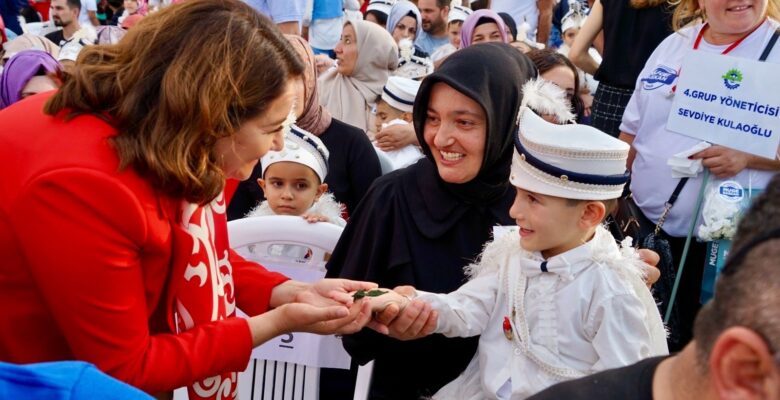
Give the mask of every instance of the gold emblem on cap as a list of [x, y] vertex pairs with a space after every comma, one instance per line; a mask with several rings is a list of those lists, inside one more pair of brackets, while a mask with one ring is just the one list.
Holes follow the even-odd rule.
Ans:
[[568, 182], [569, 179], [567, 175], [561, 175], [560, 178], [563, 182]]
[[521, 153], [520, 156], [521, 160], [525, 161], [526, 158], [524, 153]]

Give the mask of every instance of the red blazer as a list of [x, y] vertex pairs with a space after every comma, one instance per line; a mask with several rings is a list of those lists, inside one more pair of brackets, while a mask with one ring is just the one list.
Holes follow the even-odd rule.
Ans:
[[[42, 108], [51, 93], [38, 95], [0, 111], [0, 252], [3, 256], [0, 269], [0, 360], [17, 363], [78, 359], [92, 362], [108, 374], [151, 393], [168, 391], [220, 373], [244, 370], [251, 352], [251, 336], [246, 320], [234, 318], [203, 324], [175, 335], [174, 306], [177, 285], [192, 254], [193, 240], [181, 227], [181, 200], [164, 197], [130, 168], [118, 172], [118, 159], [108, 140], [117, 131], [101, 119], [82, 115], [70, 121], [43, 115]], [[238, 307], [252, 316], [267, 310], [272, 288], [288, 279], [241, 258], [230, 250], [234, 294]], [[225, 218], [214, 223], [227, 241]]]

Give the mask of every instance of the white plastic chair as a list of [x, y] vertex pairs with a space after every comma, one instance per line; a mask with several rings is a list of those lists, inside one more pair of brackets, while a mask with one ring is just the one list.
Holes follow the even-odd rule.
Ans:
[[[328, 256], [335, 246], [344, 228], [328, 223], [320, 223], [310, 224], [300, 217], [294, 216], [265, 216], [236, 220], [228, 223], [228, 232], [231, 247], [245, 258], [262, 263], [268, 270], [274, 270], [274, 265], [283, 265], [288, 267], [283, 272], [290, 274], [290, 267], [320, 271], [320, 276], [324, 275], [324, 266]], [[246, 371], [239, 375], [239, 398], [252, 400], [267, 399], [319, 399], [319, 368], [286, 362], [263, 360], [252, 358]], [[285, 258], [278, 246], [301, 246], [309, 249], [306, 258]], [[282, 337], [281, 342], [286, 342]]]

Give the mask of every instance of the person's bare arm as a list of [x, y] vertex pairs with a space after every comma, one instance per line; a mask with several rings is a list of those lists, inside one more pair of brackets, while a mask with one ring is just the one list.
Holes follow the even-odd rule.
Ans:
[[93, 26], [98, 27], [96, 26], [100, 26], [100, 23], [97, 17], [97, 15], [95, 11], [88, 11], [88, 15], [89, 19]]
[[555, 4], [555, 0], [537, 0], [537, 7], [539, 11], [536, 41], [543, 44], [547, 45], [552, 27], [552, 20], [553, 8]]
[[588, 51], [596, 37], [602, 30], [603, 24], [603, 8], [600, 0], [596, 0], [585, 23], [577, 35], [569, 53], [569, 59], [578, 67], [588, 74], [595, 75], [599, 65], [590, 55]]
[[636, 152], [633, 146], [633, 142], [636, 136], [628, 134], [624, 132], [620, 132], [619, 139], [623, 141], [631, 146], [628, 157], [627, 162], [627, 169], [631, 170], [636, 153]]
[[297, 21], [286, 22], [278, 23], [277, 25], [280, 30], [284, 34], [297, 35], [301, 35], [299, 24]]

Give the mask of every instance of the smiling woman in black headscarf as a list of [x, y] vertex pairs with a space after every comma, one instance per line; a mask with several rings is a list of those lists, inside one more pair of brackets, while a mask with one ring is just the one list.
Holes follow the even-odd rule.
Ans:
[[[487, 43], [458, 51], [447, 59], [438, 70], [423, 81], [414, 106], [414, 126], [426, 157], [414, 165], [379, 178], [352, 215], [328, 265], [328, 275], [357, 278], [378, 282], [383, 288], [410, 284], [422, 290], [445, 293], [455, 290], [465, 282], [463, 267], [475, 259], [491, 236], [492, 226], [514, 224], [507, 213], [515, 195], [508, 182], [512, 151], [512, 133], [516, 131], [516, 115], [522, 99], [521, 86], [529, 79], [536, 76], [535, 66], [525, 56], [507, 44]], [[361, 333], [344, 338], [345, 347], [357, 361], [363, 363], [375, 359], [370, 398], [401, 400], [430, 395], [457, 376], [467, 365], [476, 350], [477, 338], [449, 339], [436, 335], [410, 342], [401, 342], [364, 329]]]

